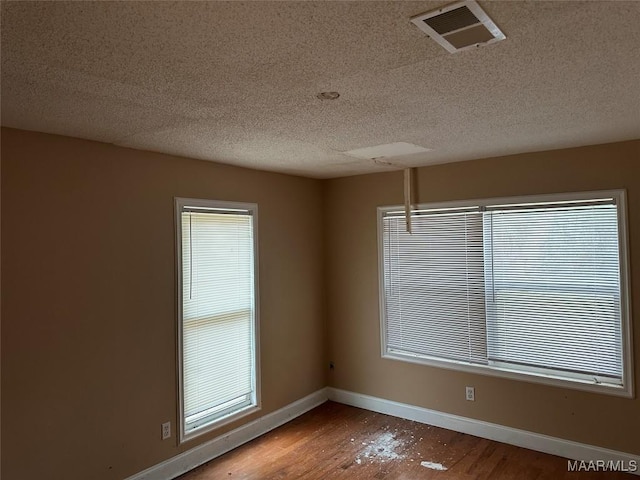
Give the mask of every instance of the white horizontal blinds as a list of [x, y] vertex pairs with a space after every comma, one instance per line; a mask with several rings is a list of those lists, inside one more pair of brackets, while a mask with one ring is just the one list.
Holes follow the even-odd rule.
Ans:
[[207, 420], [226, 414], [228, 409], [250, 403], [254, 387], [253, 365], [254, 303], [253, 219], [249, 212], [182, 211], [182, 224], [183, 376], [185, 427], [197, 427], [203, 418]]
[[621, 382], [622, 374], [620, 285], [617, 209], [612, 200], [605, 203], [595, 202], [523, 207], [514, 207], [486, 212], [486, 232], [491, 234], [485, 246], [485, 255], [493, 260], [487, 264], [487, 321], [488, 355], [490, 360], [572, 373], [606, 377]]
[[404, 215], [387, 214], [383, 219], [383, 253], [387, 351], [477, 363], [486, 363], [484, 284], [483, 276], [482, 215], [476, 210], [469, 212], [421, 212], [412, 217], [412, 234], [407, 233]]

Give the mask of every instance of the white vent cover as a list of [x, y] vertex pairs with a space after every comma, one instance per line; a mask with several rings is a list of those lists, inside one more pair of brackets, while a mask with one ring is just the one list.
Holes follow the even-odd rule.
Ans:
[[433, 39], [451, 53], [457, 52], [497, 42], [506, 38], [502, 32], [474, 0], [464, 0], [412, 18], [411, 21]]

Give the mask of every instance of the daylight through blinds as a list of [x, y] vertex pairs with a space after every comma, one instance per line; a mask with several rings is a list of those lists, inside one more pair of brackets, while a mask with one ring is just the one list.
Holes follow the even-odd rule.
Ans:
[[414, 210], [412, 217], [413, 233], [406, 232], [404, 212], [383, 208], [380, 221], [381, 244], [384, 348], [386, 354], [406, 358], [425, 358], [597, 384], [622, 385], [624, 374], [620, 251], [618, 209], [613, 197], [556, 202], [492, 205], [473, 205], [464, 207]]
[[183, 389], [185, 426], [187, 430], [251, 403], [254, 387], [254, 297], [253, 218], [248, 212], [183, 211], [181, 215], [182, 259], [182, 275]]

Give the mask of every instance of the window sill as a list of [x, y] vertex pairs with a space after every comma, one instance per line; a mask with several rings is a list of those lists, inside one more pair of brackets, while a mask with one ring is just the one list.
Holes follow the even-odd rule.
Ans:
[[383, 359], [395, 360], [440, 368], [509, 379], [539, 384], [585, 391], [628, 398], [634, 398], [634, 391], [631, 379], [624, 379], [624, 385], [620, 386], [612, 384], [598, 384], [576, 379], [570, 379], [545, 375], [535, 374], [499, 367], [469, 364], [465, 362], [452, 360], [445, 360], [397, 352], [387, 352], [382, 354]]
[[245, 407], [211, 422], [190, 430], [188, 432], [184, 432], [184, 424], [182, 427], [183, 431], [181, 433], [179, 441], [180, 444], [187, 442], [193, 439], [210, 432], [235, 421], [260, 411], [262, 407], [259, 405], [249, 405]]

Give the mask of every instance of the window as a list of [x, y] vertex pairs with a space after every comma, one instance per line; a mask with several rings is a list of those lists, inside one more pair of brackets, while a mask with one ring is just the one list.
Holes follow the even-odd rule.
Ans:
[[256, 205], [177, 198], [176, 203], [178, 278], [178, 309], [180, 438], [184, 441], [220, 425], [257, 410], [259, 406], [259, 390], [257, 370], [256, 251]]
[[381, 281], [381, 320], [383, 357], [576, 388], [632, 396], [630, 312], [628, 294], [624, 191], [607, 191], [423, 205], [412, 211], [412, 234], [406, 232], [404, 210], [400, 207], [378, 208]]

